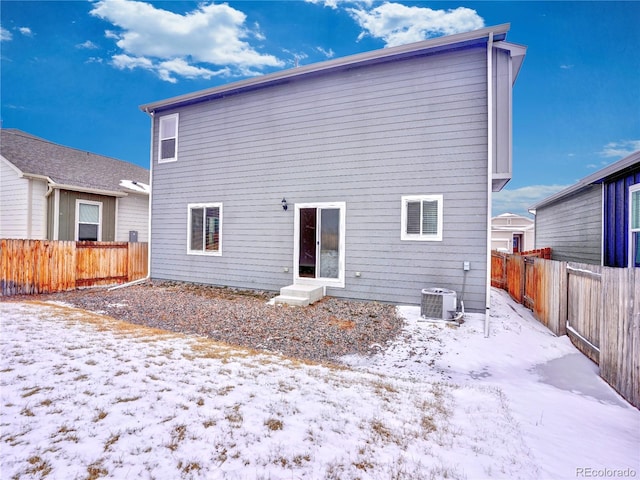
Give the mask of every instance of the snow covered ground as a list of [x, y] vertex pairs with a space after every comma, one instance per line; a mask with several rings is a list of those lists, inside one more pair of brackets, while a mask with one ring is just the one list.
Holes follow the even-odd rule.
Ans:
[[371, 358], [344, 357], [345, 368], [329, 368], [265, 353], [229, 347], [201, 338], [143, 328], [62, 305], [0, 302], [0, 478], [231, 479], [441, 479], [519, 479], [640, 478], [640, 411], [630, 406], [597, 376], [597, 367], [575, 350], [566, 337], [556, 338], [502, 291], [493, 290], [490, 337], [484, 338], [484, 315], [469, 314], [461, 327], [423, 322], [418, 307], [400, 307], [408, 322], [402, 336]]

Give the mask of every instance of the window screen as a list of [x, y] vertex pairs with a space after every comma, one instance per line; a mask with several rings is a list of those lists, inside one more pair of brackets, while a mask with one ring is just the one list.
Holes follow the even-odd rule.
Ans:
[[438, 241], [442, 240], [443, 199], [442, 195], [424, 195], [422, 196], [408, 196], [402, 197], [402, 228], [401, 239], [406, 240], [415, 240]]

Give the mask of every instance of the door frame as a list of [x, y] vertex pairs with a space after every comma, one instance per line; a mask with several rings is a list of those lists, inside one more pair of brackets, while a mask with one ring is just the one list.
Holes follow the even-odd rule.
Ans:
[[[311, 203], [295, 203], [293, 254], [293, 278], [294, 284], [301, 284], [345, 288], [345, 267], [346, 263], [345, 259], [346, 231], [346, 202], [315, 202]], [[338, 278], [328, 278], [318, 277], [312, 278], [299, 276], [300, 231], [300, 210], [305, 208], [326, 209], [339, 209], [340, 213], [339, 226], [339, 259], [338, 263], [339, 269]], [[316, 265], [319, 261], [320, 256], [316, 255]], [[320, 230], [318, 226], [317, 231], [319, 235]], [[317, 216], [319, 222], [320, 215]], [[316, 272], [320, 271], [316, 268]]]

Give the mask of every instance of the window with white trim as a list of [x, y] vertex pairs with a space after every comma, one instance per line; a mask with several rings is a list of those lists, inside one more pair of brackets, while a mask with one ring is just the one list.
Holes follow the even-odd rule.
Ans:
[[177, 161], [178, 136], [178, 114], [173, 114], [160, 117], [159, 122], [159, 134], [158, 157], [158, 163]]
[[443, 195], [419, 195], [415, 196], [402, 196], [401, 240], [406, 240], [429, 241], [441, 241], [443, 233]]
[[629, 267], [640, 267], [640, 183], [629, 187], [629, 263], [628, 261]]
[[222, 203], [212, 203], [208, 204], [188, 204], [188, 254], [213, 255], [221, 255], [221, 238], [222, 216]]
[[102, 202], [98, 202], [78, 199], [76, 201], [76, 233], [75, 235], [76, 241], [101, 241], [102, 206]]

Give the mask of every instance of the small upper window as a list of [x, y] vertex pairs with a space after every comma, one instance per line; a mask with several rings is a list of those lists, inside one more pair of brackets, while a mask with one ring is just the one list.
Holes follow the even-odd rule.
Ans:
[[402, 240], [442, 241], [443, 219], [443, 195], [423, 195], [421, 196], [402, 196], [402, 216], [401, 223], [402, 227], [401, 236]]
[[188, 254], [196, 254], [221, 255], [221, 235], [222, 205], [220, 202], [215, 204], [189, 204], [188, 209]]
[[178, 114], [172, 114], [160, 118], [159, 129], [159, 140], [158, 161], [159, 163], [177, 161], [178, 134]]
[[102, 206], [102, 202], [95, 202], [84, 200], [76, 200], [76, 241], [101, 241], [101, 226]]

